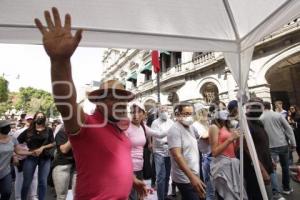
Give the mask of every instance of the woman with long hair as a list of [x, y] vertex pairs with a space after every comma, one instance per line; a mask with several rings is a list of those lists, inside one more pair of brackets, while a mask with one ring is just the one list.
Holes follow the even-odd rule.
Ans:
[[239, 180], [239, 161], [236, 157], [235, 152], [238, 144], [237, 140], [240, 136], [239, 132], [231, 130], [231, 125], [228, 119], [229, 112], [226, 110], [219, 110], [215, 112], [214, 120], [213, 118], [212, 123], [209, 129], [209, 139], [211, 147], [212, 156], [214, 157], [211, 163], [211, 171], [212, 177], [215, 187], [217, 193], [222, 199], [226, 200], [230, 200], [239, 199], [240, 192], [245, 192], [244, 199], [248, 199], [245, 191], [240, 191]]
[[23, 183], [21, 193], [21, 199], [26, 200], [27, 195], [33, 178], [34, 172], [38, 165], [38, 200], [44, 200], [46, 196], [47, 184], [47, 178], [49, 174], [50, 170], [51, 156], [51, 150], [54, 146], [55, 142], [54, 141], [53, 133], [52, 129], [47, 127], [46, 122], [46, 115], [42, 112], [37, 112], [34, 116], [33, 121], [28, 129], [25, 130], [18, 138], [19, 143], [26, 143], [30, 151], [33, 152], [33, 155], [27, 157], [23, 164]]
[[[137, 101], [132, 103], [130, 107], [131, 121], [128, 128], [125, 132], [131, 142], [132, 147], [131, 152], [133, 167], [134, 174], [137, 179], [142, 180], [146, 177], [143, 176], [148, 172], [146, 171], [151, 171], [151, 169], [149, 170], [149, 163], [145, 162], [145, 153], [144, 149], [148, 147], [148, 138], [152, 136], [153, 137], [164, 138], [167, 134], [167, 132], [157, 131], [158, 130], [153, 130], [147, 126], [144, 122], [145, 116], [146, 111], [144, 106], [141, 102]], [[137, 191], [133, 187], [128, 200], [138, 200], [139, 198]]]
[[208, 111], [206, 108], [200, 107], [198, 108], [196, 103], [195, 108], [194, 121], [193, 125], [196, 129], [199, 135], [198, 146], [200, 153], [201, 151], [201, 157], [200, 155], [201, 160], [200, 167], [202, 171], [203, 177], [204, 182], [206, 186], [206, 200], [211, 200], [215, 199], [215, 194], [214, 187], [212, 181], [210, 177], [211, 172], [210, 171], [210, 164], [212, 159], [211, 148], [209, 144], [209, 136], [208, 132], [209, 126], [208, 115]]
[[289, 123], [293, 129], [296, 141], [297, 147], [296, 145], [296, 150], [298, 155], [298, 159], [297, 163], [300, 164], [300, 113], [298, 107], [295, 105], [291, 105], [288, 111], [288, 118], [287, 118]]

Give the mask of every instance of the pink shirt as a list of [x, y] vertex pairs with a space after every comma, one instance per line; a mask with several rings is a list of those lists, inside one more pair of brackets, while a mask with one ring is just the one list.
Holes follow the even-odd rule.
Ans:
[[[131, 158], [130, 153], [131, 147], [130, 142], [124, 133], [120, 133], [112, 124], [107, 124], [103, 127], [82, 127], [78, 135], [70, 136], [70, 141], [72, 145], [74, 155], [76, 163], [77, 173], [77, 180], [74, 200], [127, 200], [133, 183], [133, 175]], [[103, 124], [103, 115], [96, 111], [93, 115], [86, 116], [85, 125]]]
[[[143, 161], [144, 163], [143, 156], [143, 149], [146, 143], [146, 139], [144, 131], [142, 126], [137, 126], [132, 123], [130, 123], [129, 127], [125, 132], [131, 142], [132, 147], [131, 148], [131, 154], [133, 166], [133, 171], [141, 171], [143, 168]], [[163, 132], [154, 130], [145, 125], [146, 133], [147, 137], [151, 136], [159, 138], [163, 138], [167, 135], [167, 131]]]
[[143, 168], [143, 150], [144, 146], [146, 143], [146, 139], [144, 131], [142, 126], [139, 126], [139, 127], [131, 123], [130, 124], [129, 128], [125, 131], [125, 133], [128, 137], [131, 142], [131, 154], [133, 166], [133, 171], [141, 171]]
[[[219, 139], [218, 140], [219, 144], [221, 144], [225, 142], [231, 135], [232, 133], [227, 130], [227, 129], [223, 127], [223, 128], [220, 129]], [[222, 155], [232, 158], [233, 158], [237, 157], [235, 155], [235, 151], [234, 144], [232, 143], [230, 143], [227, 147], [222, 153]]]

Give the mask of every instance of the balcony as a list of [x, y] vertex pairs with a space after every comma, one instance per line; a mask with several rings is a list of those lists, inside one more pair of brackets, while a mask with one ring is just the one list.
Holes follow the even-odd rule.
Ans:
[[296, 18], [291, 22], [286, 25], [278, 30], [266, 36], [262, 39], [263, 40], [259, 42], [255, 45], [257, 46], [263, 43], [268, 41], [279, 37], [286, 34], [300, 29], [300, 18]]
[[209, 52], [202, 54], [192, 59], [194, 60], [192, 61], [195, 66], [200, 65], [205, 65], [205, 64], [210, 62], [214, 60], [215, 60], [215, 52]]

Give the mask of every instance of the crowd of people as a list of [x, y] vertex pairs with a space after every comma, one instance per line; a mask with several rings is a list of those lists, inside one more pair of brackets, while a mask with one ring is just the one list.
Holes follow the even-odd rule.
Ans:
[[[142, 187], [128, 187], [124, 199], [137, 200], [150, 191], [156, 190], [158, 200], [173, 199], [178, 195], [174, 187], [178, 188], [181, 197], [188, 200], [199, 199], [239, 199], [240, 192], [244, 192], [244, 199], [263, 199], [260, 190], [248, 148], [244, 146], [244, 191], [240, 191], [239, 182], [239, 139], [242, 133], [239, 127], [238, 104], [236, 100], [231, 101], [227, 106], [222, 102], [217, 102], [208, 107], [199, 104], [182, 103], [172, 106], [159, 106], [147, 112], [144, 105], [135, 99], [128, 107], [130, 118], [126, 120], [112, 121], [108, 119], [108, 124], [116, 125], [119, 131], [124, 131], [124, 135], [114, 135], [121, 145], [103, 135], [101, 140], [105, 145], [98, 150], [92, 148], [92, 143], [97, 141], [88, 141], [90, 148], [78, 149], [88, 156], [90, 150], [105, 159], [111, 160], [110, 156], [116, 156], [120, 164], [129, 161], [130, 165], [126, 172], [130, 178], [130, 166], [132, 166], [133, 176], [132, 180]], [[0, 165], [0, 188], [1, 199], [9, 199], [12, 189], [8, 186], [14, 185], [15, 199], [45, 199], [48, 185], [52, 182], [58, 200], [66, 199], [69, 190], [73, 189], [74, 196], [79, 195], [75, 191], [76, 177], [80, 169], [76, 169], [72, 148], [72, 137], [78, 136], [68, 136], [64, 124], [56, 124], [52, 127], [48, 126], [45, 114], [39, 111], [33, 116], [26, 116], [18, 128], [10, 120], [1, 120], [0, 125]], [[298, 160], [294, 160], [291, 153], [296, 149], [299, 142], [299, 128], [300, 116], [295, 105], [291, 106], [288, 111], [282, 110], [282, 102], [276, 102], [275, 111], [271, 111], [271, 104], [258, 98], [252, 98], [246, 106], [246, 114], [248, 118], [248, 124], [258, 156], [261, 172], [266, 188], [269, 199], [284, 199], [282, 194], [287, 195], [294, 191], [290, 184], [290, 167], [294, 164], [299, 164], [299, 153]], [[113, 174], [118, 170], [124, 170], [119, 166], [114, 166], [105, 161], [100, 164], [94, 163], [91, 168], [105, 168], [103, 173], [113, 173], [107, 179], [115, 180]], [[282, 171], [282, 189], [279, 185], [276, 168], [279, 161]], [[156, 180], [152, 186], [143, 191], [146, 186], [143, 182], [144, 179], [151, 179], [153, 175]], [[128, 154], [116, 154], [124, 141]], [[99, 135], [102, 131], [89, 133], [89, 128], [82, 128], [89, 134]], [[101, 194], [101, 190], [108, 185], [101, 185], [94, 189]], [[109, 156], [104, 154], [109, 150], [113, 154]], [[98, 199], [115, 199], [110, 196]], [[147, 150], [151, 151], [151, 157], [147, 156]], [[99, 117], [100, 113], [95, 110], [95, 115]], [[84, 176], [84, 183], [89, 180]], [[93, 170], [94, 176], [97, 176], [97, 172]], [[106, 168], [113, 168], [113, 172]], [[172, 184], [172, 191], [168, 190]], [[83, 196], [81, 199], [90, 199]]]
[[[44, 47], [51, 61], [51, 75], [53, 95], [57, 108], [63, 117], [63, 124], [57, 126], [53, 129], [47, 125], [47, 119], [44, 113], [38, 111], [33, 117], [27, 116], [24, 128], [14, 131], [9, 120], [0, 121], [0, 200], [10, 200], [13, 182], [11, 166], [13, 162], [15, 177], [15, 197], [22, 200], [31, 199], [45, 200], [49, 176], [53, 183], [57, 199], [66, 199], [69, 188], [74, 189], [74, 200], [136, 200], [143, 199], [155, 189], [159, 200], [169, 199], [177, 195], [176, 188], [178, 188], [182, 200], [217, 199], [233, 200], [239, 198], [242, 192], [245, 199], [260, 200], [262, 196], [247, 145], [244, 146], [244, 188], [240, 187], [239, 168], [239, 140], [244, 134], [239, 117], [238, 101], [234, 100], [226, 104], [220, 100], [207, 107], [202, 105], [184, 102], [169, 106], [160, 105], [149, 113], [142, 103], [135, 99], [135, 95], [130, 91], [126, 90], [123, 84], [116, 80], [103, 81], [99, 88], [89, 93], [88, 99], [97, 106], [91, 115], [85, 114], [80, 104], [76, 103], [76, 91], [72, 78], [70, 58], [76, 49], [82, 37], [82, 30], [78, 30], [73, 37], [71, 30], [71, 16], [67, 14], [63, 26], [57, 8], [52, 8], [52, 15], [45, 10], [45, 27], [38, 18], [34, 21], [42, 34]], [[290, 173], [289, 168], [293, 163], [292, 151], [297, 150], [299, 158], [299, 125], [300, 117], [296, 106], [291, 106], [288, 112], [283, 110], [281, 101], [275, 102], [276, 110], [272, 111], [270, 102], [264, 102], [259, 98], [252, 98], [244, 104], [249, 128], [258, 155], [259, 165], [269, 199], [282, 200], [293, 191], [290, 182]], [[279, 183], [276, 170], [277, 162], [280, 162], [282, 173], [282, 188]], [[153, 178], [152, 188], [147, 187], [144, 179]], [[172, 186], [171, 196], [169, 190], [170, 181]]]

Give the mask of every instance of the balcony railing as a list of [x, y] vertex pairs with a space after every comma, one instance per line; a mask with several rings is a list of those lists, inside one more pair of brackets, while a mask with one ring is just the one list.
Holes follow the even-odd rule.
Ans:
[[203, 64], [215, 59], [215, 55], [214, 52], [209, 52], [202, 54], [194, 58], [193, 59], [193, 64], [196, 65]]
[[287, 32], [294, 31], [292, 30], [299, 29], [300, 27], [300, 18], [297, 18], [295, 19], [284, 26], [278, 30], [264, 37], [261, 42], [263, 42], [270, 39], [275, 38], [277, 36], [282, 35], [280, 34], [285, 34]]
[[181, 72], [182, 70], [182, 64], [180, 63], [176, 65], [175, 66], [175, 71], [177, 72]]

